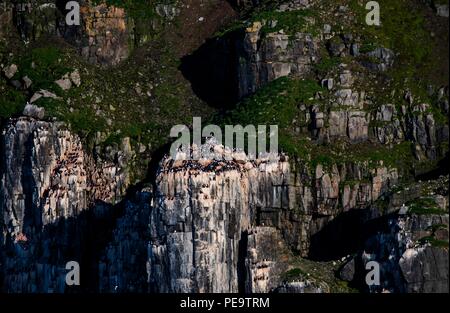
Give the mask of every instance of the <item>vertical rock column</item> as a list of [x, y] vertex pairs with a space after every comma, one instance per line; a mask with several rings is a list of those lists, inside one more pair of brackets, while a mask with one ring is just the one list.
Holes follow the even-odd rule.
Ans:
[[153, 291], [168, 292], [237, 292], [237, 267], [239, 243], [242, 231], [248, 230], [250, 222], [250, 214], [248, 204], [248, 177], [242, 177], [238, 170], [234, 169], [227, 172], [200, 172], [191, 168], [186, 171], [168, 172], [159, 177], [158, 186], [159, 197], [157, 206], [152, 214], [151, 223], [151, 234], [158, 236], [153, 239], [149, 247], [149, 257], [150, 281]]
[[84, 163], [84, 154], [80, 140], [58, 124], [49, 123], [20, 117], [15, 123], [11, 123], [5, 131], [3, 148], [4, 156], [3, 173], [1, 183], [1, 204], [4, 222], [9, 235], [14, 239], [20, 234], [32, 234], [47, 224], [55, 222], [59, 218], [77, 215], [87, 207], [87, 197], [86, 190], [87, 182], [86, 169]]
[[261, 208], [281, 208], [282, 199], [288, 202], [287, 189], [280, 187], [283, 177], [289, 173], [289, 166], [287, 162], [237, 161], [175, 161], [167, 159], [162, 162], [161, 170], [157, 179], [157, 199], [151, 215], [151, 231], [152, 237], [149, 247], [149, 277], [151, 290], [158, 292], [237, 292], [245, 286], [245, 260], [247, 253], [247, 235], [256, 223], [257, 211]]
[[27, 117], [11, 120], [3, 132], [1, 145], [2, 157], [0, 189], [0, 221], [2, 228], [0, 255], [2, 278], [2, 291], [13, 292], [62, 292], [66, 291], [65, 278], [66, 272], [65, 265], [69, 261], [89, 262], [85, 257], [86, 250], [92, 240], [89, 236], [92, 219], [96, 217], [89, 210], [97, 200], [107, 204], [118, 200], [128, 182], [126, 170], [107, 162], [99, 164], [85, 152], [79, 137], [71, 133], [63, 123], [41, 121]]

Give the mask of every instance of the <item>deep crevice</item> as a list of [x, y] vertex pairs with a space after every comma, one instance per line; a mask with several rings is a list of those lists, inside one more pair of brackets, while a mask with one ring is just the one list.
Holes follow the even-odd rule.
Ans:
[[241, 237], [239, 241], [238, 247], [238, 259], [237, 266], [238, 288], [238, 292], [241, 293], [245, 293], [246, 291], [246, 279], [247, 281], [246, 263], [248, 244], [248, 233], [249, 232], [245, 231], [241, 233]]

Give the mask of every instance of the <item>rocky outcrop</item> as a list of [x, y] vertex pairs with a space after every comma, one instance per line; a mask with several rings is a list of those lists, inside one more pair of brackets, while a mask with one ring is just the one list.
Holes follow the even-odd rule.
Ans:
[[113, 6], [109, 7], [105, 4], [101, 4], [96, 6], [86, 5], [82, 7], [81, 11], [85, 33], [84, 37], [81, 41], [81, 55], [91, 63], [95, 64], [110, 65], [115, 65], [127, 58], [130, 51], [129, 42], [130, 37], [129, 30], [127, 26], [126, 11], [122, 8], [117, 8]]
[[41, 121], [26, 117], [22, 117], [11, 121], [3, 132], [2, 147], [3, 154], [0, 199], [0, 209], [3, 228], [2, 243], [5, 249], [3, 253], [5, 265], [3, 269], [5, 290], [12, 292], [37, 292], [64, 291], [64, 279], [66, 258], [80, 256], [82, 241], [78, 236], [82, 233], [82, 222], [75, 222], [79, 217], [87, 214], [87, 210], [93, 206], [95, 202], [112, 203], [119, 200], [124, 193], [128, 183], [128, 174], [126, 168], [120, 168], [110, 163], [97, 164], [91, 156], [86, 153], [78, 136], [72, 134], [62, 123]]
[[[398, 183], [398, 171], [384, 166], [372, 167], [365, 163], [356, 163], [350, 162], [346, 164], [326, 166], [319, 164], [312, 169], [308, 166], [296, 165], [291, 174], [289, 192], [291, 196], [290, 209], [269, 213], [272, 218], [268, 221], [276, 221], [269, 224], [280, 228], [290, 248], [304, 256], [313, 256], [318, 250], [323, 251], [323, 247], [330, 245], [329, 249], [336, 249], [338, 245], [331, 244], [337, 237], [329, 233], [332, 237], [328, 237], [326, 230], [333, 221], [343, 213], [356, 212], [368, 207], [390, 189]], [[367, 218], [372, 219], [383, 212], [372, 212]], [[339, 226], [335, 231], [339, 232], [343, 229]]]
[[381, 72], [385, 71], [393, 65], [395, 60], [395, 53], [391, 50], [383, 47], [379, 47], [363, 55], [365, 57], [362, 64], [369, 69], [375, 71], [381, 71]]
[[20, 118], [11, 122], [3, 133], [4, 141], [2, 150], [6, 152], [3, 166], [2, 183], [2, 203], [4, 221], [10, 234], [15, 236], [21, 232], [34, 231], [39, 231], [40, 227], [64, 217], [75, 216], [88, 207], [95, 200], [101, 200], [107, 202], [117, 201], [123, 193], [127, 185], [127, 174], [126, 169], [118, 168], [113, 164], [102, 164], [100, 168], [95, 168], [95, 161], [85, 153], [79, 138], [71, 133], [62, 123], [55, 123], [36, 120], [29, 118]]
[[[66, 1], [38, 1], [15, 5], [3, 13], [0, 20], [9, 26], [17, 29], [22, 39], [29, 41], [48, 36], [58, 36], [75, 46], [83, 57], [91, 63], [106, 66], [116, 65], [128, 57], [132, 49], [148, 40], [149, 34], [161, 24], [160, 19], [172, 19], [179, 12], [173, 4], [162, 4], [146, 7], [149, 20], [145, 21], [126, 11], [124, 7], [109, 5], [104, 1], [83, 0], [78, 2], [80, 7], [80, 25], [66, 25], [66, 14], [70, 11], [65, 9]], [[151, 19], [150, 12], [154, 15]]]
[[435, 12], [438, 17], [442, 17], [447, 18], [449, 17], [449, 7], [448, 3], [442, 1], [432, 0], [422, 0], [422, 2], [431, 7]]
[[447, 143], [449, 136], [448, 125], [442, 121], [443, 113], [448, 105], [446, 98], [446, 89], [442, 88], [432, 95], [439, 98], [442, 111], [436, 110], [436, 106], [426, 103], [417, 103], [409, 91], [405, 93], [405, 98], [408, 103], [398, 106], [388, 103], [378, 106], [375, 112], [367, 110], [368, 106], [374, 104], [369, 94], [359, 88], [354, 82], [361, 78], [348, 69], [348, 65], [340, 64], [338, 73], [322, 80], [322, 86], [330, 90], [332, 96], [326, 100], [328, 105], [313, 105], [309, 110], [305, 110], [306, 120], [310, 126], [311, 137], [320, 142], [330, 142], [334, 139], [341, 138], [348, 140], [354, 143], [372, 141], [390, 146], [407, 141], [414, 142], [415, 155], [418, 160], [435, 160], [443, 157], [445, 152], [440, 145]]
[[65, 2], [50, 1], [45, 3], [33, 2], [25, 4], [17, 4], [12, 10], [15, 18], [17, 28], [22, 38], [26, 40], [35, 40], [41, 37], [48, 36], [58, 36], [63, 38], [77, 47], [82, 55], [90, 62], [94, 64], [109, 65], [113, 65], [117, 64], [128, 56], [130, 50], [129, 43], [130, 36], [127, 25], [127, 17], [123, 8], [109, 7], [103, 3], [95, 5], [90, 1], [79, 1], [80, 8], [79, 25], [66, 25], [66, 15], [69, 11], [65, 9]]
[[431, 243], [420, 243], [416, 240], [412, 241], [409, 234], [416, 232], [424, 232], [436, 225], [443, 225], [448, 228], [448, 214], [445, 216], [426, 216], [414, 215], [404, 218], [393, 219], [389, 221], [391, 230], [391, 233], [383, 233], [369, 240], [363, 256], [363, 262], [376, 261], [380, 263], [381, 271], [380, 275], [381, 279], [381, 286], [371, 286], [372, 291], [406, 292], [411, 293], [436, 293], [448, 292], [448, 235], [447, 238], [447, 248], [435, 246]]
[[27, 41], [34, 40], [41, 37], [47, 36], [51, 36], [60, 34], [61, 30], [65, 28], [65, 17], [62, 12], [57, 6], [55, 1], [29, 1], [31, 2], [11, 3], [10, 7], [11, 9], [14, 24], [13, 25], [16, 29], [22, 39]]
[[415, 143], [415, 154], [418, 160], [424, 160], [429, 159], [433, 160], [443, 156], [444, 151], [441, 151], [440, 145], [448, 141], [449, 135], [448, 125], [436, 122], [436, 118], [429, 104], [424, 103], [408, 106], [402, 106], [400, 110], [392, 105], [384, 105], [379, 108], [375, 120], [373, 129], [376, 137], [382, 144], [392, 144], [399, 143], [405, 140], [409, 140]]
[[367, 103], [366, 94], [364, 90], [360, 90], [354, 85], [357, 78], [348, 68], [348, 64], [341, 64], [335, 78], [333, 77], [328, 77], [322, 80], [322, 86], [328, 89], [333, 94], [328, 100], [327, 107], [317, 105], [312, 107], [310, 114], [311, 122], [311, 133], [312, 137], [320, 141], [328, 142], [338, 138], [345, 138], [354, 143], [367, 141], [369, 138], [369, 125], [371, 118], [371, 114], [364, 109]]
[[[345, 276], [346, 280], [365, 279], [365, 273], [358, 272], [370, 261], [377, 261], [380, 267], [380, 285], [366, 286], [364, 287], [373, 292], [443, 293], [448, 291], [448, 218], [448, 177], [429, 183], [420, 184], [410, 189], [398, 193], [399, 197], [392, 197], [389, 203], [390, 211], [397, 212], [385, 221], [384, 232], [381, 224], [378, 233], [368, 239], [363, 252], [357, 258], [350, 261], [341, 271], [341, 275]], [[355, 263], [362, 262], [362, 266], [355, 269]], [[352, 274], [347, 270], [352, 263]], [[424, 195], [424, 190], [431, 194]], [[359, 278], [354, 276], [362, 275]]]
[[251, 26], [245, 29], [245, 34], [243, 40], [237, 43], [237, 54], [239, 58], [238, 67], [238, 97], [241, 98], [253, 93], [261, 87], [277, 78], [290, 75], [303, 77], [311, 70], [311, 66], [319, 59], [319, 53], [318, 40], [308, 33], [297, 33], [291, 36], [281, 31], [277, 33], [269, 33], [264, 36], [262, 34], [262, 29], [264, 25], [260, 22], [254, 22]]
[[278, 230], [273, 227], [267, 227], [259, 226], [253, 228], [246, 239], [247, 241], [247, 256], [245, 261], [246, 269], [246, 277], [245, 275], [246, 286], [245, 291], [249, 293], [264, 293], [271, 292], [276, 290], [280, 292], [302, 292], [301, 287], [300, 290], [295, 289], [293, 285], [289, 285], [282, 284], [282, 275], [288, 270], [288, 259], [290, 255], [289, 250], [286, 246], [283, 238]]
[[307, 280], [305, 281], [297, 281], [285, 283], [281, 285], [274, 290], [275, 293], [289, 293], [293, 294], [302, 293], [323, 293], [323, 291], [320, 287], [316, 286], [309, 281]]
[[449, 262], [448, 257], [448, 250], [431, 246], [427, 246], [423, 248], [409, 249], [402, 255], [400, 262], [400, 268], [406, 282], [406, 292], [411, 293], [448, 293], [448, 266]]

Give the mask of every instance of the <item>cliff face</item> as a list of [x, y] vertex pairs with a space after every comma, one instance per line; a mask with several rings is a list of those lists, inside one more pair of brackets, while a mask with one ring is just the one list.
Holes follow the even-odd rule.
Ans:
[[[332, 255], [339, 248], [332, 243], [337, 239], [332, 235], [333, 229], [333, 220], [339, 216], [362, 215], [353, 222], [358, 221], [362, 224], [365, 219], [371, 219], [383, 214], [382, 212], [366, 212], [366, 208], [391, 188], [397, 184], [398, 174], [396, 169], [380, 166], [373, 168], [363, 163], [350, 163], [342, 165], [333, 165], [329, 167], [325, 167], [319, 164], [313, 171], [307, 167], [301, 168], [296, 167], [291, 177], [291, 182], [289, 192], [295, 200], [290, 203], [291, 210], [283, 210], [273, 213], [267, 212], [268, 223], [279, 228], [287, 239], [287, 242], [291, 248], [299, 252], [304, 256], [314, 256], [319, 250], [323, 252], [327, 250], [326, 254]], [[351, 226], [350, 224], [338, 226], [334, 231], [342, 235], [344, 229]], [[359, 232], [356, 227], [353, 233]], [[348, 233], [353, 232], [348, 228]]]
[[148, 292], [148, 269], [147, 265], [150, 235], [149, 226], [149, 220], [153, 202], [152, 195], [152, 191], [148, 189], [143, 189], [132, 198], [125, 201], [123, 212], [119, 218], [115, 220], [112, 229], [112, 235], [106, 246], [100, 254], [98, 265], [94, 262], [93, 266], [98, 266], [98, 276], [93, 279], [98, 281], [98, 292], [115, 293], [141, 293]]
[[293, 37], [283, 33], [269, 33], [266, 37], [262, 32], [263, 25], [259, 22], [255, 22], [251, 27], [246, 28], [242, 41], [237, 43], [237, 54], [240, 58], [237, 72], [238, 74], [238, 97], [242, 98], [253, 93], [266, 84], [280, 77], [289, 75], [300, 76], [304, 75], [311, 70], [313, 64], [319, 60], [319, 51], [318, 39], [307, 33], [298, 33]]
[[346, 211], [365, 207], [398, 181], [396, 171], [381, 167], [372, 172], [372, 183], [363, 183], [352, 186], [338, 187], [347, 179], [362, 179], [363, 173], [358, 167], [352, 174], [344, 167], [339, 171], [336, 165], [328, 172], [319, 164], [313, 176], [298, 176], [291, 173], [291, 167], [288, 161], [269, 162], [258, 160], [254, 162], [209, 162], [175, 161], [168, 159], [163, 162], [157, 180], [157, 196], [151, 216], [151, 249], [149, 253], [150, 284], [153, 291], [168, 292], [234, 292], [239, 290], [240, 283], [247, 292], [267, 292], [276, 288], [281, 283], [280, 274], [287, 269], [287, 263], [282, 259], [289, 256], [289, 247], [305, 255], [309, 253], [311, 238], [342, 212], [339, 208], [342, 200]]
[[[62, 123], [41, 121], [26, 117], [10, 121], [3, 133], [2, 147], [3, 155], [0, 199], [2, 222], [4, 226], [2, 243], [6, 249], [2, 253], [5, 259], [4, 278], [7, 290], [13, 292], [48, 292], [52, 290], [60, 292], [64, 290], [64, 275], [66, 259], [74, 252], [74, 257], [82, 251], [68, 252], [72, 249], [80, 250], [81, 242], [76, 243], [71, 241], [80, 240], [79, 236], [83, 231], [82, 226], [73, 221], [86, 214], [87, 210], [98, 200], [108, 204], [119, 200], [128, 184], [127, 171], [113, 164], [104, 163], [96, 166], [95, 161], [85, 152], [78, 136], [72, 134]], [[78, 232], [70, 233], [79, 227]]]
[[377, 232], [367, 240], [362, 251], [344, 266], [341, 272], [347, 279], [357, 283], [364, 284], [365, 276], [364, 268], [368, 262], [375, 261], [380, 265], [380, 286], [366, 286], [371, 292], [439, 293], [448, 291], [448, 195], [448, 178], [442, 177], [437, 180], [420, 183], [401, 190], [389, 197], [389, 209], [394, 213], [381, 221]]
[[[434, 228], [443, 228], [448, 227], [448, 215], [430, 215], [424, 216], [412, 214], [408, 216], [402, 216], [388, 220], [390, 231], [379, 234], [368, 241], [362, 256], [363, 263], [365, 264], [371, 261], [378, 261], [381, 265], [381, 286], [373, 286], [371, 291], [379, 291], [418, 293], [442, 293], [448, 291], [448, 250], [443, 246], [439, 246], [435, 240], [430, 240], [430, 244], [425, 241], [426, 233], [431, 233]], [[445, 235], [441, 232], [440, 239], [443, 244], [448, 238], [448, 231]]]
[[2, 181], [2, 207], [5, 208], [4, 221], [7, 226], [9, 234], [14, 238], [20, 233], [40, 231], [43, 226], [55, 222], [59, 219], [78, 215], [92, 204], [94, 200], [101, 200], [110, 203], [119, 199], [127, 186], [127, 171], [113, 164], [102, 164], [100, 168], [95, 167], [94, 160], [84, 152], [80, 139], [74, 135], [61, 123], [46, 122], [24, 117], [12, 121], [7, 127], [3, 134], [3, 145], [2, 150], [8, 152], [4, 159]]
[[[357, 23], [357, 13], [350, 4], [326, 8], [321, 1], [231, 1], [237, 12], [221, 1], [184, 1], [164, 1], [144, 12], [151, 16], [139, 17], [128, 1], [120, 7], [80, 0], [82, 24], [78, 29], [63, 25], [63, 7], [41, 4], [28, 14], [0, 8], [0, 121], [2, 125], [0, 183], [0, 292], [331, 292], [346, 285], [334, 275], [341, 264], [340, 279], [350, 282], [343, 290], [354, 287], [363, 292], [448, 292], [448, 188], [443, 187], [445, 168], [438, 163], [448, 152], [448, 87], [440, 83], [422, 86], [414, 69], [402, 67], [427, 49], [422, 46], [412, 50], [407, 31], [401, 41], [384, 33], [375, 39]], [[248, 160], [244, 153], [234, 153], [231, 161], [185, 161], [159, 156], [166, 151], [166, 127], [186, 121], [173, 118], [190, 114], [216, 114], [232, 124], [279, 124], [281, 153], [274, 159]], [[33, 44], [49, 35], [73, 44], [77, 69], [66, 70], [63, 55], [47, 49], [34, 49]], [[31, 52], [22, 63], [19, 49], [12, 54], [2, 45], [6, 29], [17, 30]], [[78, 287], [65, 286], [66, 262], [75, 261], [81, 264], [82, 284]], [[70, 115], [70, 123], [83, 125], [90, 138], [77, 136], [75, 127], [45, 116], [43, 107]], [[364, 281], [368, 261], [378, 261], [381, 269], [381, 285], [369, 288]], [[173, 59], [167, 49], [183, 55], [218, 30], [217, 34], [189, 56]], [[176, 34], [163, 34], [159, 27], [180, 17]], [[242, 20], [223, 31], [217, 28], [226, 18], [242, 14]], [[201, 147], [225, 153], [227, 149], [211, 140]], [[431, 5], [438, 14], [430, 19], [445, 19], [445, 6]], [[104, 70], [95, 66], [117, 65], [129, 57], [125, 66]], [[130, 175], [147, 179], [130, 188]], [[179, 81], [182, 75], [192, 83], [193, 92]], [[433, 180], [419, 184], [422, 171]], [[33, 95], [36, 106], [21, 107]], [[185, 102], [179, 102], [184, 88], [189, 89]], [[154, 34], [158, 41], [142, 47]], [[130, 56], [131, 50], [139, 45], [142, 49]], [[195, 107], [185, 112], [183, 103]], [[47, 67], [56, 73], [46, 77]], [[406, 48], [391, 43], [404, 43]]]
[[[320, 104], [320, 96], [316, 105], [300, 107], [301, 114], [293, 123], [297, 133], [307, 135], [319, 142], [330, 143], [337, 139], [346, 139], [354, 143], [371, 141], [386, 145], [397, 144], [406, 141], [415, 142], [415, 153], [419, 160], [440, 158], [444, 153], [439, 145], [449, 140], [449, 129], [447, 124], [438, 121], [430, 103], [420, 102], [412, 96], [411, 92], [405, 91], [403, 96], [408, 102], [399, 107], [389, 103], [395, 101], [394, 97], [388, 98], [385, 103], [379, 106], [377, 111], [372, 112], [366, 108], [374, 105], [374, 98], [369, 91], [372, 87], [361, 83], [371, 74], [362, 74], [358, 66], [365, 65], [364, 60], [360, 65], [341, 63], [321, 80], [321, 84], [329, 94], [324, 103]], [[320, 61], [320, 47], [329, 43], [326, 32], [319, 36], [308, 33], [298, 33], [294, 35], [272, 32], [261, 37], [261, 30], [264, 26], [259, 22], [255, 22], [252, 27], [247, 28], [243, 37], [237, 41], [237, 85], [238, 98], [245, 98], [277, 78], [288, 76], [302, 78], [308, 77]], [[448, 114], [448, 102], [445, 97], [449, 90], [441, 86], [433, 95], [442, 111]], [[395, 59], [393, 51], [380, 53], [380, 57], [370, 56], [378, 64], [386, 64], [386, 68], [391, 68]], [[351, 47], [358, 44], [349, 41], [342, 49], [348, 50], [345, 55], [350, 55]], [[390, 55], [389, 61], [383, 61], [383, 53]]]
[[[126, 201], [122, 217], [114, 223], [112, 237], [98, 257], [85, 262], [98, 262], [98, 287], [100, 291], [113, 292], [234, 292], [241, 291], [252, 292], [287, 291], [305, 287], [284, 285], [282, 275], [288, 268], [292, 248], [303, 255], [314, 254], [315, 246], [323, 243], [317, 235], [343, 213], [367, 207], [397, 183], [397, 171], [382, 166], [372, 169], [363, 164], [334, 165], [330, 168], [318, 164], [312, 173], [308, 166], [293, 165], [284, 157], [277, 161], [262, 160], [250, 161], [177, 161], [167, 158], [161, 162], [156, 181], [156, 191], [154, 199], [148, 191], [139, 192], [134, 200]], [[84, 219], [82, 212], [93, 206], [95, 201], [102, 201], [106, 204], [118, 200], [126, 184], [126, 172], [107, 164], [95, 167], [92, 159], [83, 149], [77, 136], [72, 135], [62, 124], [39, 121], [25, 117], [12, 122], [4, 134], [4, 149], [22, 157], [6, 159], [2, 181], [2, 203], [4, 222], [8, 227], [5, 233], [4, 276], [4, 285], [10, 292], [19, 291], [64, 291], [64, 265], [70, 255], [76, 259], [84, 259], [86, 239], [83, 229], [87, 223], [112, 210], [107, 206], [94, 208], [94, 218]], [[35, 182], [34, 187], [27, 186], [28, 182]], [[383, 213], [378, 210], [373, 218]], [[344, 182], [360, 181], [349, 185]], [[55, 253], [61, 256], [54, 260]]]
[[263, 208], [288, 208], [287, 178], [289, 174], [289, 166], [287, 162], [262, 162], [258, 165], [251, 162], [240, 163], [236, 161], [224, 162], [213, 162], [173, 165], [173, 160], [164, 160], [157, 181], [157, 189], [156, 208], [152, 211], [151, 220], [152, 237], [149, 257], [150, 279], [151, 288], [155, 291], [164, 292], [239, 292], [239, 283], [244, 277], [238, 268], [244, 262], [247, 236], [256, 218], [257, 210]]

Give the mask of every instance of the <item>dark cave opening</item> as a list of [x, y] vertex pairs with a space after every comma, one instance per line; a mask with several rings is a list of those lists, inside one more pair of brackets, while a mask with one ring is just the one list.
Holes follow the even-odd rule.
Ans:
[[233, 42], [238, 34], [231, 33], [220, 38], [215, 38], [207, 40], [200, 48], [190, 55], [184, 56], [181, 60], [181, 64], [179, 68], [185, 78], [190, 81], [193, 92], [202, 100], [212, 107], [216, 108], [223, 112], [234, 107], [238, 100], [238, 83], [237, 78], [238, 60]]

